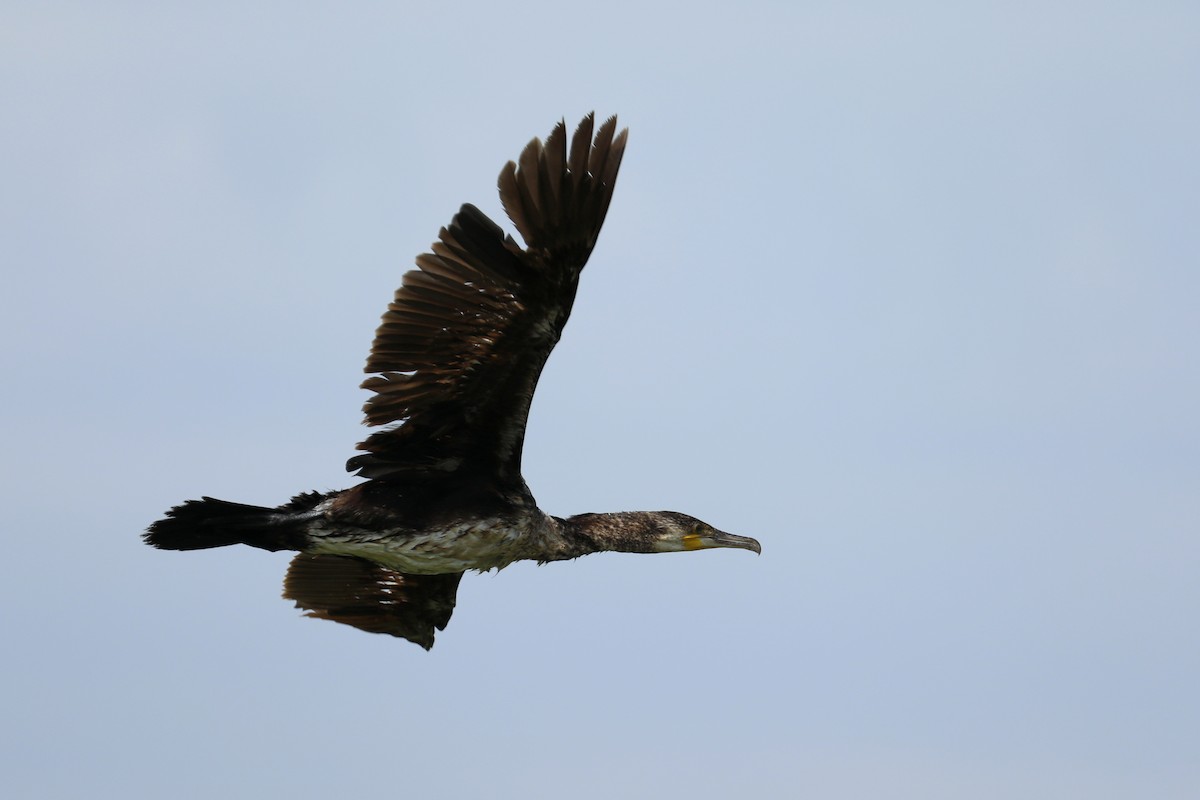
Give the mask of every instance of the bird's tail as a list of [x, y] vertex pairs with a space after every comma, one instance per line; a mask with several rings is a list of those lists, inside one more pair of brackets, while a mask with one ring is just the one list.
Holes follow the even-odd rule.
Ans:
[[152, 524], [143, 535], [145, 542], [157, 548], [171, 550], [192, 550], [243, 544], [266, 550], [304, 550], [308, 543], [307, 526], [314, 514], [313, 509], [324, 497], [312, 491], [298, 496], [284, 506], [272, 508], [229, 502], [208, 497], [189, 501], [171, 509], [164, 518]]

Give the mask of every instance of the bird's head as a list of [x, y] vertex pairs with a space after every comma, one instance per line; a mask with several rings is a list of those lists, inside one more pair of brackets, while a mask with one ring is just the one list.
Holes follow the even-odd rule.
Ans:
[[653, 537], [650, 552], [673, 552], [717, 548], [733, 548], [746, 549], [761, 555], [761, 547], [759, 542], [753, 538], [735, 535], [719, 530], [704, 522], [688, 515], [677, 512], [662, 511], [664, 512], [651, 512]]

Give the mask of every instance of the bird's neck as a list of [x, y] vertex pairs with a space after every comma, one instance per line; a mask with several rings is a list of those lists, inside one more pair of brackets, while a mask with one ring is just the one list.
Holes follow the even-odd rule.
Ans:
[[645, 553], [654, 551], [648, 544], [647, 532], [651, 524], [650, 514], [643, 512], [618, 512], [614, 513], [587, 513], [566, 518], [548, 517], [547, 528], [551, 557], [542, 559], [548, 561], [566, 560], [596, 552], [622, 552]]

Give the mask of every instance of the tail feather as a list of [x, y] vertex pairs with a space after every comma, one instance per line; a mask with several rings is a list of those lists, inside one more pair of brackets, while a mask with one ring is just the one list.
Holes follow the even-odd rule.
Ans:
[[152, 524], [143, 535], [145, 542], [157, 548], [171, 550], [195, 550], [243, 544], [266, 550], [302, 550], [309, 544], [306, 529], [313, 508], [324, 498], [315, 492], [301, 495], [278, 509], [224, 501], [208, 497], [188, 501], [171, 509], [164, 518]]

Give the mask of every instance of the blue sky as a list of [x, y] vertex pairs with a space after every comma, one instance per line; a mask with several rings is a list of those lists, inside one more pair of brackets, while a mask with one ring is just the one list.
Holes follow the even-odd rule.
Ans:
[[[1189, 798], [1199, 790], [1200, 558], [1200, 234], [1200, 11], [1183, 3], [802, 3], [445, 5], [371, 4], [7, 4], [0, 27], [0, 255], [7, 281], [0, 303], [7, 576], [1, 584], [8, 655], [0, 663], [0, 771], [12, 797], [325, 797], [388, 793], [427, 797]], [[341, 466], [360, 437], [361, 369], [376, 323], [401, 275], [464, 201], [500, 218], [494, 177], [530, 138], [594, 109], [631, 127], [629, 150], [604, 232], [534, 404], [525, 457], [527, 482], [549, 513], [672, 508], [762, 541], [763, 556], [730, 550], [654, 557], [607, 555], [465, 578], [454, 618], [433, 651], [303, 617], [278, 595], [288, 556], [241, 548], [178, 554], [147, 549], [137, 535], [169, 506], [202, 494], [261, 504], [353, 483]]]

